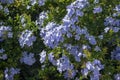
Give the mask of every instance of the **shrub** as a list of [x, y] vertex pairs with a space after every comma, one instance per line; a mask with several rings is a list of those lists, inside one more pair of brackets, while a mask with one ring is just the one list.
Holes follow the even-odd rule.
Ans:
[[114, 80], [120, 80], [120, 18], [120, 4], [119, 0], [114, 0], [111, 2], [108, 0], [50, 0], [0, 0], [0, 79], [3, 80]]

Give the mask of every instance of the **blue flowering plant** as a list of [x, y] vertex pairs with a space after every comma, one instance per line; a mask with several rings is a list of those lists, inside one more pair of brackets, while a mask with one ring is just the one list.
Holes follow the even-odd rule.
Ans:
[[120, 1], [116, 0], [108, 1], [110, 0], [0, 0], [0, 80], [120, 80]]

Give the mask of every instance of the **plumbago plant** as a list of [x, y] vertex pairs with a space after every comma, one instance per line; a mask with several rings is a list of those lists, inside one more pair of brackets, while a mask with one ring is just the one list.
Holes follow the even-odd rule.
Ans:
[[120, 18], [120, 0], [112, 0], [111, 2], [108, 0], [0, 0], [0, 80], [120, 80]]

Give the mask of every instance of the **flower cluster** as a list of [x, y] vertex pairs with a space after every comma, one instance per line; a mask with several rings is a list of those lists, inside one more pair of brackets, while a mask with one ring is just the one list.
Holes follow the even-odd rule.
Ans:
[[4, 6], [0, 4], [0, 11], [2, 11], [6, 14], [8, 15], [9, 14], [9, 10], [8, 7], [4, 7]]
[[4, 55], [0, 56], [0, 59], [5, 60], [7, 59], [7, 54], [2, 54]]
[[79, 21], [78, 17], [80, 16], [81, 18], [84, 14], [82, 11], [83, 7], [84, 8], [89, 4], [87, 0], [76, 0], [76, 1], [71, 4], [72, 5], [67, 6], [67, 13], [63, 19], [63, 30], [62, 28], [63, 31], [67, 36], [69, 38], [73, 36], [71, 32], [75, 32], [74, 36], [75, 34], [74, 38], [75, 36], [75, 40], [80, 40], [80, 36], [83, 35], [85, 35], [86, 39], [88, 40], [90, 44], [95, 45], [96, 44], [96, 40], [95, 40], [94, 36], [90, 35], [88, 32], [86, 27], [85, 26], [82, 30], [80, 27], [81, 26], [76, 26], [75, 23]]
[[25, 28], [26, 24], [26, 22], [25, 24], [26, 20], [24, 16], [22, 16], [24, 15], [20, 16], [20, 20], [23, 27]]
[[56, 46], [60, 43], [58, 42], [62, 42], [64, 39], [62, 35], [61, 30], [62, 27], [58, 27], [60, 26], [56, 24], [57, 23], [51, 22], [47, 24], [46, 27], [45, 27], [41, 29], [41, 33], [40, 34], [43, 40], [44, 40], [44, 44], [50, 47], [51, 48], [57, 47]]
[[0, 53], [4, 53], [6, 51], [3, 49], [4, 48], [0, 49]]
[[5, 51], [3, 48], [1, 49], [0, 50], [0, 59], [5, 60], [7, 59], [7, 54], [1, 54], [2, 53], [6, 52]]
[[64, 55], [60, 58], [56, 60], [55, 61], [53, 53], [49, 53], [51, 54], [48, 54], [48, 60], [55, 66], [57, 66], [57, 70], [61, 73], [65, 72], [64, 73], [64, 78], [67, 79], [73, 79], [75, 76], [77, 72], [78, 71], [74, 69], [74, 66], [70, 61], [68, 57]]
[[36, 3], [40, 4], [38, 5], [41, 6], [45, 5], [45, 1], [47, 0], [30, 0], [30, 2], [32, 6], [36, 4]]
[[[73, 79], [75, 76], [77, 72], [78, 71], [74, 69], [74, 65], [70, 62], [68, 57], [66, 56], [62, 56], [62, 57], [56, 60], [55, 63], [56, 61], [55, 66], [57, 66], [57, 70], [61, 73], [64, 72], [64, 78], [69, 79]], [[52, 59], [52, 61], [53, 61], [53, 60]]]
[[115, 74], [114, 76], [114, 80], [120, 80], [120, 74]]
[[120, 47], [116, 47], [116, 48], [117, 49], [112, 52], [111, 53], [111, 58], [116, 60], [120, 60]]
[[119, 16], [120, 12], [120, 5], [116, 5], [116, 6], [113, 10], [117, 11], [114, 13], [113, 14], [114, 18], [115, 17]]
[[1, 40], [0, 41], [3, 41], [5, 38], [6, 35], [8, 38], [12, 38], [13, 37], [12, 28], [9, 26], [0, 26], [0, 38]]
[[10, 4], [14, 3], [14, 0], [0, 0], [0, 2], [5, 4], [8, 3], [6, 4]]
[[73, 70], [67, 70], [64, 74], [64, 78], [69, 80], [70, 79], [74, 79], [74, 78], [76, 75], [77, 71], [72, 69]]
[[44, 11], [40, 13], [39, 16], [38, 20], [36, 20], [36, 25], [40, 26], [39, 27], [39, 29], [43, 26], [44, 22], [44, 20], [48, 18], [47, 14], [48, 13]]
[[69, 52], [69, 53], [73, 55], [76, 61], [80, 62], [81, 61], [80, 58], [81, 57], [83, 56], [81, 48], [80, 50], [78, 46], [73, 46], [70, 44], [65, 44], [64, 46], [66, 47]]
[[69, 70], [73, 69], [73, 65], [72, 65], [67, 57], [68, 56], [62, 56], [61, 58], [57, 60], [56, 65], [57, 65], [57, 69], [61, 74], [61, 72], [71, 69]]
[[36, 59], [34, 58], [34, 54], [33, 53], [29, 53], [29, 54], [26, 52], [21, 53], [23, 54], [21, 59], [20, 60], [21, 63], [24, 63], [31, 66], [32, 65], [35, 63]]
[[40, 6], [41, 6], [45, 5], [45, 1], [47, 0], [38, 0], [39, 7]]
[[93, 62], [88, 61], [86, 64], [86, 68], [82, 69], [81, 71], [84, 76], [87, 76], [89, 72], [92, 72], [91, 77], [90, 75], [91, 80], [99, 80], [100, 72], [98, 72], [104, 68], [104, 65], [101, 64], [100, 60], [95, 59]]
[[24, 30], [26, 31], [23, 31], [19, 39], [20, 46], [23, 48], [25, 45], [30, 46], [28, 47], [32, 46], [34, 41], [36, 41], [36, 37], [32, 35], [32, 31], [28, 30]]
[[13, 67], [9, 69], [7, 68], [4, 70], [5, 80], [14, 80], [14, 75], [19, 74], [20, 73], [20, 69], [14, 68]]
[[67, 36], [69, 38], [73, 36], [71, 32], [75, 31], [76, 32], [75, 39], [78, 40], [80, 39], [79, 35], [81, 34], [80, 30], [81, 31], [79, 26], [76, 26], [75, 23], [76, 22], [78, 21], [78, 17], [82, 17], [84, 14], [82, 10], [82, 9], [88, 5], [89, 4], [87, 0], [76, 0], [76, 1], [67, 6], [67, 13], [63, 19], [62, 22], [63, 20], [63, 26], [62, 24], [63, 28], [62, 31], [63, 29], [63, 31]]
[[116, 19], [115, 16], [116, 18], [119, 14], [119, 6], [118, 4], [114, 10], [118, 11], [116, 12], [118, 13], [113, 13], [113, 16], [109, 16], [105, 18], [104, 25], [106, 26], [105, 31], [106, 32], [110, 31], [108, 30], [113, 30], [115, 32], [119, 32], [120, 28], [119, 25], [120, 27], [120, 19]]

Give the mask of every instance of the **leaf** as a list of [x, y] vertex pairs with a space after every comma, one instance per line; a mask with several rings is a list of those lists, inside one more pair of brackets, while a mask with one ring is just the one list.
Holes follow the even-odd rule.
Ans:
[[88, 59], [91, 58], [91, 53], [86, 49], [83, 51]]

